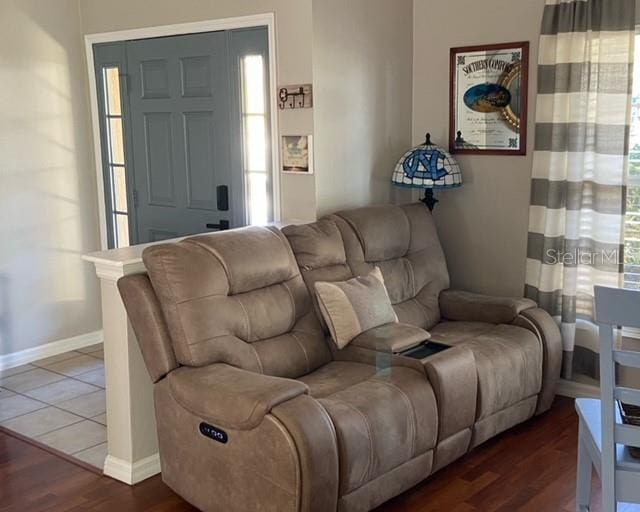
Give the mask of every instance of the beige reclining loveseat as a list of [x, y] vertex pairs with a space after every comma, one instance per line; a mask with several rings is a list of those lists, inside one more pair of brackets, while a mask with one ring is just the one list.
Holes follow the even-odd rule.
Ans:
[[[559, 331], [553, 319], [528, 299], [497, 298], [450, 290], [446, 264], [430, 212], [421, 203], [402, 206], [375, 206], [339, 212], [315, 223], [285, 227], [253, 227], [193, 237], [146, 248], [143, 257], [148, 273], [121, 278], [119, 287], [155, 388], [155, 404], [163, 480], [185, 499], [204, 511], [367, 511], [407, 489], [496, 434], [550, 408], [560, 371], [561, 348]], [[328, 337], [312, 289], [315, 281], [341, 281], [366, 273], [379, 266], [399, 321], [364, 332], [339, 351]], [[451, 346], [437, 353], [426, 354], [433, 341]]]

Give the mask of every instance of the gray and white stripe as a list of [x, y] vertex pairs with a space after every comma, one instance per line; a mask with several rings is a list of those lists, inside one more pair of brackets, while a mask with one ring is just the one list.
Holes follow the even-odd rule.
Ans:
[[576, 339], [576, 321], [593, 321], [593, 285], [618, 286], [622, 283], [623, 240], [629, 129], [633, 69], [635, 25], [635, 0], [547, 0], [543, 17], [539, 49], [535, 141], [526, 272], [526, 296], [535, 300], [560, 322], [565, 353], [564, 378], [570, 378], [573, 365], [573, 352], [580, 339]]

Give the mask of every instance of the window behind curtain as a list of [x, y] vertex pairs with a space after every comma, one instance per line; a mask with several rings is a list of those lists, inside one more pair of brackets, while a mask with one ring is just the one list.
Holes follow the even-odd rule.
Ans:
[[624, 284], [626, 288], [640, 290], [640, 34], [636, 34], [635, 58], [632, 99], [632, 113], [630, 137], [630, 146], [627, 197], [627, 210], [625, 222], [625, 269]]

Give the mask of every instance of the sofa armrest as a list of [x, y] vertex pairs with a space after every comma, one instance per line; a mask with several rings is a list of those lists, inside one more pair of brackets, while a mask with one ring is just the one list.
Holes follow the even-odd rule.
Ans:
[[438, 422], [440, 440], [446, 439], [466, 429], [471, 429], [475, 421], [478, 386], [477, 367], [473, 352], [466, 346], [453, 346], [449, 349], [438, 353], [425, 359], [422, 363], [435, 393], [439, 413]]
[[524, 298], [495, 297], [451, 289], [440, 292], [439, 303], [442, 316], [447, 320], [483, 322], [497, 324], [510, 324], [522, 311], [538, 307], [536, 303], [530, 299]]
[[389, 323], [365, 331], [353, 339], [350, 344], [356, 346], [381, 352], [393, 353], [397, 353], [416, 345], [430, 338], [430, 333], [418, 327], [409, 324], [399, 323]]
[[542, 383], [535, 414], [540, 414], [550, 408], [554, 400], [561, 373], [563, 351], [561, 334], [557, 323], [547, 312], [540, 308], [532, 308], [524, 311], [514, 320], [514, 324], [529, 329], [537, 335], [541, 341], [543, 354]]
[[240, 369], [224, 364], [213, 364], [208, 366], [199, 368], [183, 367], [171, 372], [167, 378], [171, 395], [180, 405], [194, 414], [220, 426], [241, 430], [253, 429], [261, 423], [265, 415], [278, 405], [308, 392], [307, 385], [299, 381], [260, 374]]
[[[176, 400], [169, 383], [172, 374], [182, 370], [177, 370], [154, 386], [156, 420], [163, 481], [199, 510], [232, 512], [264, 510], [274, 511], [323, 512], [337, 510], [339, 473], [338, 448], [335, 431], [329, 415], [319, 402], [307, 394], [302, 394], [275, 406], [255, 428], [240, 430], [218, 424], [187, 409]], [[211, 438], [200, 430], [202, 422], [211, 422], [218, 427], [222, 427], [227, 436], [227, 443]], [[209, 389], [209, 394], [214, 394], [216, 389]]]
[[316, 400], [307, 394], [288, 401], [275, 407], [271, 414], [283, 424], [294, 442], [299, 458], [301, 474], [300, 499], [298, 510], [308, 512], [323, 512], [337, 510], [337, 505], [339, 490], [339, 461], [338, 444], [334, 425], [325, 408]]

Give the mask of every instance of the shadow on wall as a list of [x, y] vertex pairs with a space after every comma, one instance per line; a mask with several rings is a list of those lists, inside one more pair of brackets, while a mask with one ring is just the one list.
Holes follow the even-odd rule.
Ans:
[[81, 254], [99, 249], [99, 237], [95, 177], [87, 96], [87, 80], [78, 7], [76, 0], [45, 2], [33, 0], [3, 2], [3, 19], [0, 23], [0, 80], [5, 90], [0, 99], [0, 109], [4, 114], [0, 124], [0, 150], [2, 171], [0, 181], [0, 279], [0, 355], [30, 348], [51, 341], [67, 338], [100, 329], [98, 282], [91, 268], [80, 259]]

